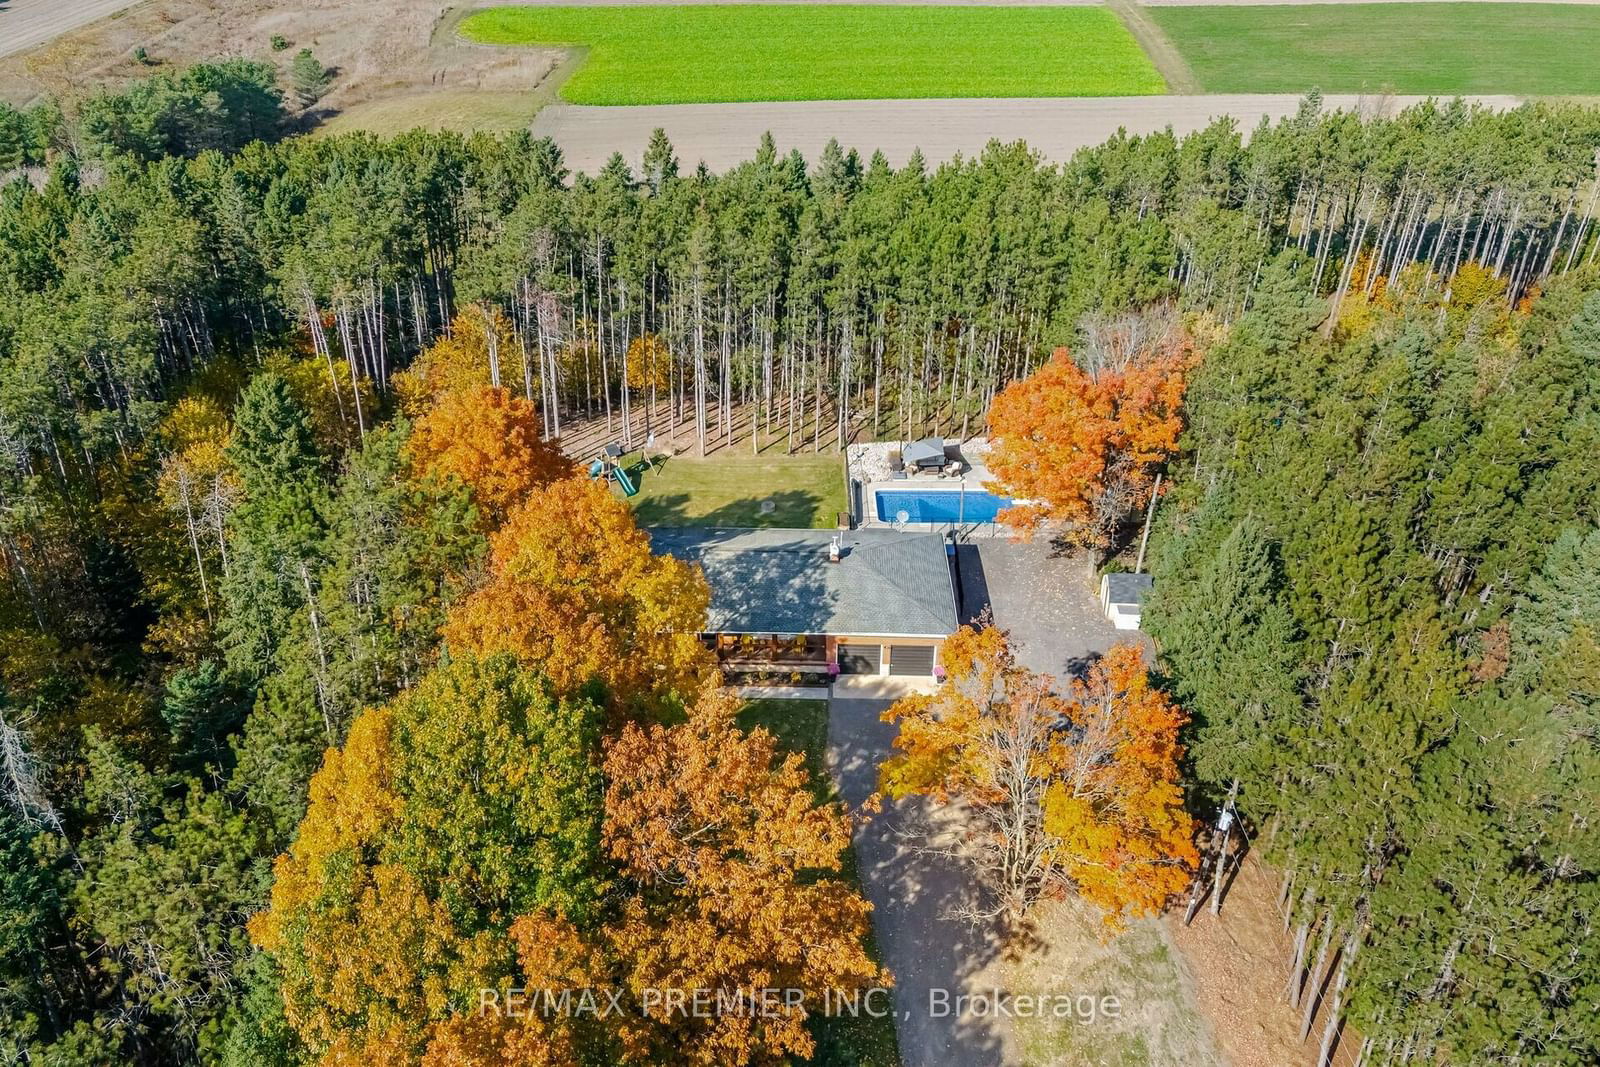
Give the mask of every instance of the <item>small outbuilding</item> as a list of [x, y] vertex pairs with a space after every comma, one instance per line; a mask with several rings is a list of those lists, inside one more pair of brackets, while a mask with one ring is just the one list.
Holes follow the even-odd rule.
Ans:
[[1118, 630], [1136, 630], [1140, 628], [1143, 601], [1153, 586], [1153, 577], [1148, 574], [1110, 573], [1102, 577], [1100, 588], [1100, 603], [1107, 618]]
[[939, 438], [930, 438], [906, 445], [903, 450], [903, 457], [906, 465], [920, 470], [942, 470], [948, 462], [943, 440]]

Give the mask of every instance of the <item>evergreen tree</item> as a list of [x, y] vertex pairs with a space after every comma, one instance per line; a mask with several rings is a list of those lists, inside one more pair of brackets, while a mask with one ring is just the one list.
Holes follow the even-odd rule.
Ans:
[[72, 942], [66, 930], [67, 915], [61, 890], [68, 877], [60, 865], [59, 851], [9, 803], [0, 803], [0, 1056], [19, 1062], [70, 1028], [72, 1018], [87, 991], [80, 986], [79, 966], [71, 954]]
[[160, 711], [170, 731], [174, 766], [191, 773], [199, 773], [208, 766], [221, 766], [228, 753], [227, 739], [243, 724], [248, 705], [244, 695], [215, 659], [206, 659], [194, 667], [177, 670], [168, 680]]
[[1231, 782], [1239, 781], [1243, 807], [1270, 812], [1276, 806], [1281, 762], [1275, 741], [1290, 735], [1303, 715], [1300, 691], [1302, 658], [1295, 621], [1280, 598], [1284, 580], [1273, 547], [1258, 524], [1246, 518], [1218, 542], [1197, 532], [1156, 571], [1157, 583], [1147, 608], [1148, 630], [1160, 642], [1166, 661], [1173, 665], [1173, 695], [1191, 717], [1190, 753], [1198, 779], [1212, 790], [1225, 792]]
[[345, 714], [384, 700], [421, 677], [430, 662], [447, 606], [464, 590], [468, 573], [487, 547], [465, 490], [438, 479], [419, 480], [413, 474], [406, 450], [408, 427], [402, 420], [367, 435], [362, 447], [352, 454], [327, 507], [327, 562], [319, 577], [319, 609], [326, 621], [327, 675], [331, 703]]
[[1516, 609], [1513, 629], [1513, 665], [1517, 678], [1528, 678], [1549, 669], [1582, 625], [1600, 625], [1600, 529], [1568, 527], [1552, 543], [1541, 571], [1530, 578], [1525, 596]]
[[322, 461], [313, 441], [310, 417], [291, 395], [286, 381], [274, 374], [254, 376], [240, 399], [229, 453], [240, 478], [241, 500], [228, 522], [228, 551], [232, 567], [220, 585], [223, 600], [222, 639], [230, 667], [245, 677], [260, 677], [263, 672], [294, 666], [309, 666], [325, 716], [332, 722], [333, 709], [327, 687], [327, 651], [315, 584], [322, 552], [324, 492], [320, 480]]
[[659, 197], [665, 192], [667, 185], [678, 177], [678, 162], [674, 150], [663, 129], [659, 127], [653, 130], [642, 160], [642, 174], [652, 193]]
[[290, 67], [290, 76], [293, 89], [302, 108], [309, 108], [325, 95], [332, 80], [327, 69], [314, 55], [311, 49], [303, 48], [296, 53]]

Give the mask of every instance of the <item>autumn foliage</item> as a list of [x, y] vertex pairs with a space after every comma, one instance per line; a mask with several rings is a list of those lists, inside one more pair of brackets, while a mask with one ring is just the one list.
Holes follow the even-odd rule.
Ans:
[[[195, 562], [203, 605], [209, 617], [212, 607], [212, 590], [226, 553], [225, 521], [238, 495], [238, 482], [226, 455], [232, 428], [226, 414], [216, 402], [203, 395], [190, 395], [179, 400], [161, 426], [161, 440], [167, 450], [158, 475], [157, 492], [165, 508], [183, 521]], [[158, 634], [162, 639], [175, 636], [178, 629], [169, 625]], [[214, 551], [218, 557], [217, 566], [208, 570], [207, 561]]]
[[1079, 893], [1112, 916], [1158, 913], [1168, 898], [1184, 889], [1199, 858], [1193, 846], [1194, 824], [1184, 809], [1177, 762], [1183, 751], [1176, 738], [1186, 718], [1166, 694], [1151, 683], [1140, 647], [1119, 643], [1072, 685], [1064, 710], [1070, 741], [1063, 745], [1065, 759], [1044, 797], [1044, 830], [1058, 840], [1063, 869]]
[[557, 698], [543, 679], [504, 658], [493, 660], [458, 659], [435, 670], [389, 705], [358, 715], [342, 748], [329, 750], [310, 787], [310, 805], [290, 852], [277, 860], [270, 908], [250, 921], [251, 938], [279, 960], [286, 1018], [322, 1062], [412, 1062], [429, 1041], [431, 1024], [452, 1016], [474, 990], [508, 980], [515, 964], [505, 929], [519, 910], [539, 908], [554, 914], [584, 916], [603, 892], [597, 852], [603, 793], [594, 757], [600, 710], [580, 698]]
[[632, 339], [627, 350], [627, 383], [631, 388], [653, 391], [668, 388], [669, 384], [672, 353], [664, 340], [655, 334], [645, 334]]
[[573, 464], [556, 446], [542, 438], [534, 409], [526, 400], [503, 389], [486, 387], [444, 393], [415, 423], [409, 446], [420, 473], [458, 477], [468, 488], [491, 526], [500, 524], [514, 508], [528, 498], [536, 488], [573, 473]]
[[[279, 960], [286, 1018], [321, 1064], [549, 1065], [588, 1062], [736, 1064], [813, 1052], [804, 1003], [767, 1015], [735, 1011], [698, 1015], [652, 1011], [645, 990], [707, 990], [733, 996], [784, 987], [820, 992], [887, 984], [888, 977], [865, 952], [871, 907], [840, 873], [851, 820], [836, 804], [819, 804], [799, 754], [779, 758], [771, 734], [739, 730], [732, 695], [709, 689], [677, 726], [629, 724], [601, 747], [597, 709], [581, 700], [557, 698], [540, 675], [499, 659], [459, 659], [435, 670], [413, 691], [356, 719], [344, 748], [331, 750], [312, 783], [311, 806], [289, 854], [278, 859], [270, 909], [249, 924], [253, 940]], [[483, 1009], [483, 989], [503, 998], [513, 988], [621, 990], [621, 1012], [605, 1019]]]
[[[628, 725], [607, 748], [605, 850], [629, 890], [613, 918], [590, 932], [552, 914], [524, 915], [513, 928], [527, 989], [601, 986], [622, 991], [625, 1013], [605, 1021], [605, 1036], [616, 1062], [722, 1064], [772, 1061], [786, 1054], [808, 1059], [814, 1050], [803, 1004], [761, 1015], [749, 1012], [671, 1013], [648, 1001], [646, 991], [714, 991], [728, 997], [789, 988], [811, 991], [813, 1011], [823, 990], [842, 991], [889, 983], [863, 947], [870, 928], [870, 905], [839, 874], [851, 820], [835, 805], [818, 805], [799, 754], [777, 759], [774, 739], [763, 730], [745, 734], [734, 723], [735, 702], [725, 693], [709, 692], [680, 725]], [[538, 1063], [571, 1034], [555, 1034], [546, 1018], [493, 1017], [461, 1021], [443, 1029], [438, 1063], [511, 1066], [529, 1048]]]
[[987, 421], [994, 446], [986, 462], [1000, 488], [1025, 503], [1005, 510], [1001, 521], [1030, 532], [1046, 526], [1083, 545], [1104, 546], [1149, 496], [1156, 466], [1175, 451], [1183, 425], [1181, 408], [1192, 351], [1187, 339], [1179, 336], [1086, 370], [1063, 347], [1032, 376], [1009, 385], [994, 398]]
[[883, 716], [899, 725], [895, 755], [880, 768], [881, 787], [891, 796], [928, 795], [942, 800], [961, 799], [972, 812], [965, 852], [994, 902], [981, 916], [1020, 917], [1038, 900], [1070, 888], [1105, 911], [1108, 921], [1160, 911], [1166, 900], [1185, 886], [1197, 857], [1178, 779], [1180, 711], [1149, 680], [1139, 646], [1118, 644], [1063, 694], [1052, 679], [1017, 665], [1004, 630], [964, 628], [951, 637], [940, 654], [950, 682], [933, 694], [906, 696]]
[[631, 510], [602, 483], [581, 477], [556, 482], [531, 496], [492, 537], [488, 581], [456, 609], [443, 630], [451, 650], [485, 653], [508, 650], [523, 663], [540, 668], [563, 690], [596, 678], [605, 683], [614, 699], [623, 704], [697, 690], [712, 664], [697, 635], [703, 630], [710, 592], [698, 570], [674, 558], [652, 554], [648, 537], [636, 526]]
[[[772, 988], [821, 992], [888, 984], [866, 951], [871, 906], [839, 872], [850, 838], [850, 818], [835, 804], [820, 804], [798, 754], [782, 758], [766, 731], [746, 734], [701, 642], [710, 592], [697, 568], [652, 551], [630, 508], [602, 482], [573, 475], [567, 460], [539, 439], [530, 407], [504, 390], [469, 385], [434, 391], [407, 444], [420, 471], [465, 482], [494, 528], [483, 583], [451, 611], [442, 629], [447, 651], [441, 664], [387, 705], [363, 712], [311, 782], [311, 803], [290, 852], [277, 860], [270, 908], [250, 922], [251, 938], [278, 962], [286, 1021], [320, 1064], [566, 1065], [584, 1062], [737, 1064], [813, 1053], [806, 1005], [785, 1006], [777, 1015], [740, 1011], [666, 1014], [647, 1010], [646, 989], [755, 997]], [[505, 997], [512, 988], [621, 990], [626, 1011], [604, 1018], [481, 1010], [484, 991]]]
[[395, 376], [396, 391], [407, 414], [422, 414], [438, 399], [448, 394], [522, 383], [521, 363], [522, 355], [510, 322], [500, 309], [470, 304], [455, 316], [447, 333], [436, 340], [421, 353], [411, 367]]

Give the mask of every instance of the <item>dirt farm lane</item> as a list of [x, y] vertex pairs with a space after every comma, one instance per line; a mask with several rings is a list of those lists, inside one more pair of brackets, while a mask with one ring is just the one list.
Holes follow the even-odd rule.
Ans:
[[[535, 136], [551, 136], [562, 148], [569, 168], [595, 174], [615, 150], [636, 167], [654, 128], [664, 128], [687, 170], [703, 160], [712, 171], [723, 171], [752, 156], [764, 132], [771, 131], [781, 152], [796, 148], [813, 161], [831, 138], [867, 154], [880, 149], [894, 166], [903, 165], [916, 148], [932, 166], [958, 155], [978, 155], [989, 141], [1025, 141], [1048, 160], [1063, 162], [1079, 149], [1102, 143], [1121, 128], [1137, 135], [1155, 132], [1169, 126], [1180, 135], [1202, 128], [1219, 115], [1232, 115], [1247, 132], [1264, 115], [1274, 120], [1294, 115], [1301, 97], [1287, 94], [1214, 95], [1083, 98], [861, 100], [600, 107], [553, 104], [543, 109], [532, 124]], [[1328, 95], [1324, 107], [1391, 111], [1423, 99], [1419, 97], [1369, 97]], [[1472, 98], [1494, 107], [1514, 107], [1518, 101], [1512, 96]]]
[[0, 56], [19, 53], [46, 42], [61, 34], [129, 8], [142, 0], [0, 0]]

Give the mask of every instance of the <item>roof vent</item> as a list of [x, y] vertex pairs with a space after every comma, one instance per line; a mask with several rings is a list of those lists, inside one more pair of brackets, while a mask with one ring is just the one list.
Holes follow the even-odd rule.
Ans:
[[829, 560], [833, 563], [839, 563], [842, 557], [842, 546], [838, 536], [835, 536], [830, 539], [829, 546]]

